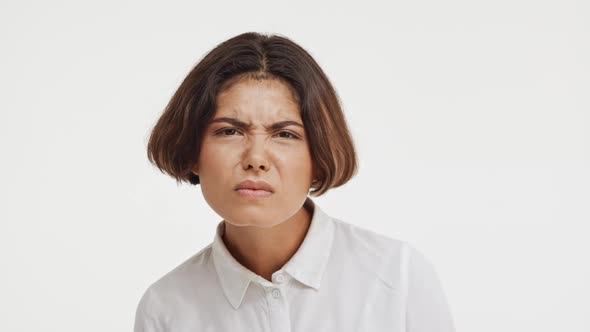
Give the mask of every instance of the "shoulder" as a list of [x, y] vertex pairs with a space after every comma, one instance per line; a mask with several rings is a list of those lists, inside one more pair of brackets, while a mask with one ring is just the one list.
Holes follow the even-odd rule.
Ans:
[[383, 234], [377, 232], [348, 222], [337, 218], [332, 217], [335, 227], [335, 233], [341, 240], [345, 240], [356, 249], [367, 251], [371, 251], [380, 255], [390, 252], [400, 252], [404, 247], [408, 245], [406, 241]]
[[208, 287], [208, 283], [215, 282], [212, 272], [211, 251], [212, 244], [209, 244], [193, 255], [183, 261], [172, 269], [161, 276], [149, 285], [143, 294], [138, 307], [151, 312], [157, 312], [163, 307], [169, 307], [182, 300], [183, 297], [190, 293], [198, 292], [202, 289]]
[[334, 250], [336, 255], [341, 254], [349, 258], [356, 265], [375, 274], [386, 284], [391, 288], [402, 291], [406, 285], [409, 269], [412, 265], [410, 261], [416, 261], [420, 265], [429, 265], [428, 259], [408, 241], [383, 234], [348, 222], [337, 218], [332, 217], [334, 224]]
[[208, 272], [208, 268], [211, 263], [211, 254], [212, 244], [209, 244], [200, 250], [199, 251], [183, 261], [171, 270], [163, 275], [152, 284], [151, 287], [157, 289], [171, 287], [187, 281], [194, 280], [195, 277], [202, 277], [202, 274]]

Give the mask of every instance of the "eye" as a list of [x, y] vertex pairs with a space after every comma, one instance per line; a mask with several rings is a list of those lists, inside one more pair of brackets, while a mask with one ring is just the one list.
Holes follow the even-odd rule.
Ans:
[[[239, 131], [234, 128], [226, 128], [219, 130], [216, 134], [216, 135], [227, 136], [233, 136], [232, 133], [239, 132]], [[225, 135], [225, 133], [230, 133], [227, 135]]]
[[282, 131], [278, 133], [280, 134], [279, 135], [283, 134], [287, 134], [289, 136], [282, 136], [283, 138], [298, 139], [298, 136], [288, 131]]

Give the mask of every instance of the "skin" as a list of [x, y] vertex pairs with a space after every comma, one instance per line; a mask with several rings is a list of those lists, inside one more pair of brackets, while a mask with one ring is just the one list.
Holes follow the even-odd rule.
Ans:
[[[299, 106], [285, 83], [275, 79], [256, 80], [248, 79], [238, 82], [217, 96], [217, 108], [213, 120], [223, 117], [234, 118], [253, 125], [251, 129], [239, 128], [227, 122], [214, 122], [209, 124], [205, 133], [198, 162], [191, 171], [200, 177], [200, 186], [205, 199], [212, 209], [224, 219], [225, 229], [223, 240], [228, 250], [239, 263], [267, 280], [271, 280], [272, 273], [280, 269], [295, 253], [305, 238], [312, 216], [303, 206], [312, 183], [313, 167], [308, 141], [303, 127], [291, 125], [278, 129], [265, 129], [264, 125], [268, 126], [277, 122], [291, 120], [303, 125]], [[240, 196], [234, 188], [245, 179], [267, 181], [275, 190], [269, 197], [253, 199]]]

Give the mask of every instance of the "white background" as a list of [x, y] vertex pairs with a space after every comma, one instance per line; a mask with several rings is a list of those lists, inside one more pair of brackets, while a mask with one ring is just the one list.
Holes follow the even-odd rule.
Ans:
[[191, 2], [101, 1], [3, 1], [0, 6], [0, 131], [1, 135], [0, 324], [1, 331], [131, 331], [138, 299], [149, 284], [211, 242], [219, 217], [206, 205], [199, 187], [177, 184], [148, 163], [145, 150], [149, 131], [185, 75], [207, 51], [224, 40], [245, 31], [276, 32], [295, 40], [316, 58], [337, 89], [358, 149], [360, 164], [359, 174], [346, 185], [314, 200], [328, 213], [343, 220], [411, 243], [433, 261], [448, 296], [458, 331], [568, 331], [590, 331], [590, 101], [590, 7], [587, 1], [496, 0], [492, 1], [406, 1], [354, 4], [290, 1]]

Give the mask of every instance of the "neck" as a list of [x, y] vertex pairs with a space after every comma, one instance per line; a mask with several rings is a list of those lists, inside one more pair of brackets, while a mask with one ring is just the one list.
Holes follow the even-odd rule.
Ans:
[[281, 269], [297, 251], [304, 239], [310, 226], [313, 209], [306, 203], [301, 209], [288, 219], [277, 225], [269, 228], [265, 228], [249, 226], [238, 227], [224, 222], [225, 229], [222, 238], [228, 250], [237, 261], [244, 266], [267, 280], [271, 281], [273, 273]]

